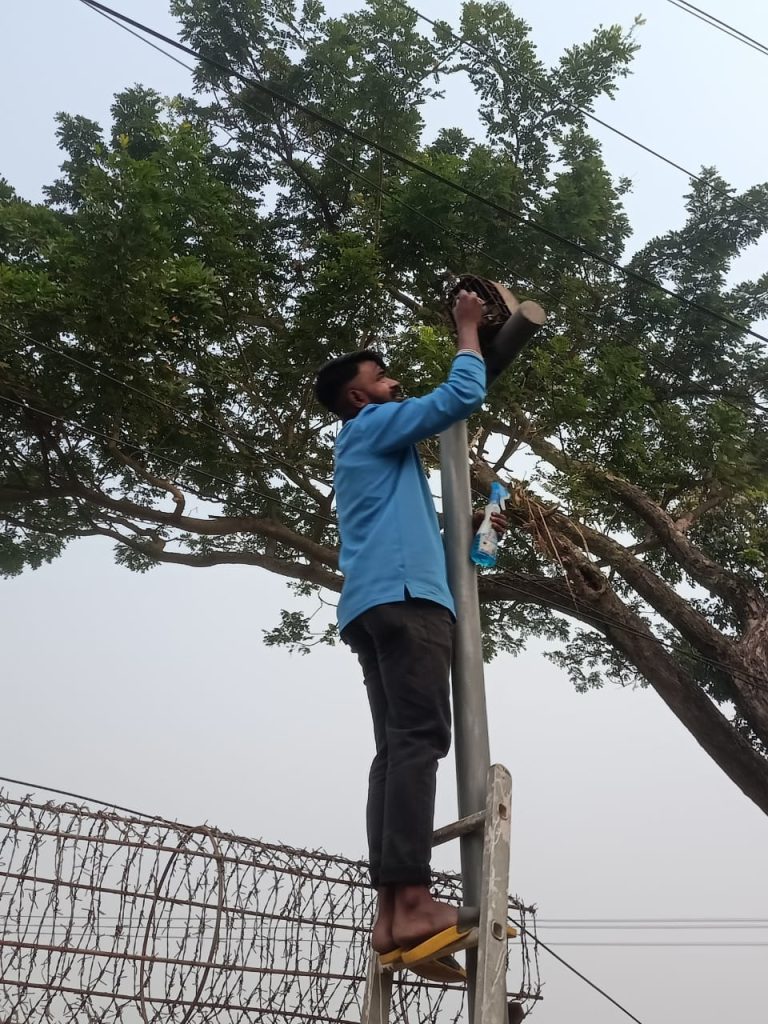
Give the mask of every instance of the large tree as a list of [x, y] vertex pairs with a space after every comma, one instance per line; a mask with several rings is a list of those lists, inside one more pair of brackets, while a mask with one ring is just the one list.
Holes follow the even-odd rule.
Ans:
[[[57, 135], [67, 158], [44, 203], [25, 202], [8, 183], [0, 184], [0, 570], [8, 576], [52, 559], [75, 537], [112, 537], [120, 563], [140, 572], [164, 562], [196, 566], [248, 564], [294, 580], [298, 593], [270, 638], [304, 648], [314, 640], [305, 601], [340, 589], [331, 484], [334, 428], [312, 399], [312, 370], [331, 355], [370, 344], [382, 349], [414, 395], [442, 380], [452, 351], [442, 296], [447, 275], [468, 269], [505, 282], [550, 311], [544, 337], [493, 389], [471, 428], [471, 470], [479, 496], [496, 477], [510, 486], [512, 531], [497, 569], [481, 576], [487, 655], [518, 650], [531, 636], [544, 637], [579, 689], [610, 682], [649, 684], [734, 782], [768, 813], [768, 357], [758, 338], [728, 321], [753, 324], [767, 313], [768, 278], [731, 284], [731, 265], [768, 230], [768, 185], [735, 195], [713, 169], [703, 169], [686, 198], [685, 222], [646, 245], [618, 272], [631, 231], [621, 203], [629, 183], [612, 181], [583, 113], [627, 75], [635, 45], [632, 29], [602, 28], [547, 69], [538, 58], [527, 27], [504, 3], [464, 4], [461, 45], [445, 25], [425, 32], [400, 0], [373, 0], [360, 12], [330, 19], [315, 0], [298, 9], [288, 0], [174, 0], [185, 38], [201, 52], [465, 187], [460, 192], [207, 63], [198, 65], [196, 97], [168, 101], [138, 86], [116, 97], [110, 134], [83, 117], [60, 115]], [[451, 123], [453, 109], [441, 91], [454, 75], [475, 92], [477, 125], [471, 136], [455, 127], [428, 132], [425, 123]], [[639, 279], [655, 279], [692, 302], [685, 305]], [[435, 468], [435, 446], [424, 445], [425, 463]]]

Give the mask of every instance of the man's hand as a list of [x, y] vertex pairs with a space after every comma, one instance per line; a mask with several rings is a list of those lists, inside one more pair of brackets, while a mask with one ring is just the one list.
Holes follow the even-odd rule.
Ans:
[[[491, 524], [501, 540], [508, 529], [508, 521], [506, 517], [503, 513], [493, 513], [491, 517]], [[477, 532], [484, 519], [484, 511], [476, 511], [472, 517], [472, 522], [473, 534]]]
[[478, 328], [485, 316], [485, 306], [483, 300], [476, 293], [461, 289], [458, 294], [453, 307], [453, 313], [459, 335], [464, 328]]

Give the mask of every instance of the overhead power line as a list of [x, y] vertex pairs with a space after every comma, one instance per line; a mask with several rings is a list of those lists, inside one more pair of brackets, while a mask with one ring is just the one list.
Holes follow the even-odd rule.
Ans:
[[[313, 155], [327, 160], [337, 166], [348, 175], [352, 175], [385, 198], [399, 205], [435, 228], [443, 234], [451, 236], [468, 249], [506, 273], [508, 267], [502, 260], [482, 248], [449, 225], [443, 224], [403, 199], [380, 183], [369, 178], [355, 167], [350, 166], [330, 153], [322, 154], [315, 148]], [[184, 62], [120, 21], [99, 9], [99, 14], [137, 39], [190, 72], [194, 70], [192, 66]], [[670, 372], [676, 375], [678, 371], [650, 353], [646, 353], [649, 362], [662, 373]], [[719, 392], [712, 390], [711, 394], [714, 399], [722, 402], [742, 414], [744, 409]], [[245, 108], [255, 110], [252, 104], [246, 101], [240, 101]], [[417, 13], [402, 0], [393, 0], [403, 6]], [[305, 145], [294, 137], [290, 140], [297, 145]], [[431, 24], [437, 24], [426, 17]], [[753, 401], [757, 401], [755, 397], [751, 396]], [[221, 105], [217, 100], [220, 109]]]
[[752, 329], [748, 325], [684, 295], [633, 269], [622, 265], [578, 242], [561, 235], [532, 218], [523, 215], [469, 188], [355, 129], [244, 74], [217, 59], [210, 57], [95, 0], [80, 0], [84, 5], [97, 12], [106, 13], [232, 77], [325, 126], [383, 154], [414, 171], [458, 192], [547, 238], [613, 270], [628, 280], [664, 294], [686, 308], [696, 311], [729, 327], [768, 343], [768, 337]]
[[[402, 197], [330, 153], [323, 154], [316, 148], [309, 154], [329, 161], [345, 173], [353, 176], [388, 200], [395, 203], [444, 234], [453, 237], [457, 242], [497, 267], [505, 274], [509, 268], [506, 263], [477, 244], [449, 225], [442, 223], [406, 201]], [[194, 68], [127, 25], [101, 10], [97, 10], [99, 14], [143, 43], [191, 73]], [[646, 353], [647, 360], [660, 372], [678, 374], [678, 370], [652, 354]], [[738, 412], [743, 413], [743, 407], [736, 404], [720, 392], [709, 389], [713, 398], [724, 403]], [[401, 0], [392, 0], [415, 13], [420, 13]], [[244, 108], [251, 110], [257, 110], [250, 102], [239, 100]], [[293, 144], [303, 146], [306, 150], [306, 144], [293, 136], [291, 140]], [[740, 204], [751, 212], [757, 212], [739, 200]], [[431, 24], [436, 25], [435, 21], [418, 14]], [[759, 377], [753, 383], [762, 383]], [[221, 105], [217, 98], [217, 105], [221, 110]], [[749, 396], [756, 402], [756, 396]], [[580, 111], [588, 116], [588, 112]]]
[[674, 925], [682, 925], [694, 927], [733, 924], [737, 926], [757, 924], [761, 926], [768, 926], [768, 917], [665, 917], [661, 918], [645, 917], [579, 918], [537, 918], [537, 925], [562, 926], [575, 925], [579, 926], [590, 925], [597, 925], [608, 928], [618, 924], [634, 926], [647, 927]]
[[553, 919], [537, 919], [537, 924], [541, 928], [572, 931], [593, 930], [612, 931], [617, 930], [640, 931], [675, 930], [688, 931], [715, 930], [719, 931], [742, 930], [763, 930], [768, 928], [768, 918], [761, 918], [669, 919], [617, 919], [604, 923], [595, 923], [587, 919], [572, 919], [566, 922]]
[[549, 945], [540, 940], [537, 935], [525, 926], [522, 921], [511, 920], [513, 924], [523, 932], [539, 947], [543, 949], [563, 966], [612, 1004], [622, 1013], [636, 1024], [643, 1024], [640, 1020], [625, 1007], [580, 971], [562, 957]]
[[[679, 163], [599, 117], [590, 110], [561, 97], [560, 102], [567, 108], [574, 111], [685, 175], [691, 180], [707, 185], [714, 193], [752, 214], [758, 214], [757, 210], [732, 192], [716, 184], [697, 173], [690, 170]], [[418, 18], [436, 29], [447, 29], [451, 39], [461, 47], [474, 52], [495, 66], [499, 64], [498, 58], [487, 49], [468, 40], [451, 29], [447, 22], [439, 22], [429, 17], [405, 0], [393, 0], [398, 6], [415, 14]], [[533, 80], [516, 69], [515, 73], [521, 80], [533, 86]]]
[[[452, 237], [460, 244], [500, 269], [504, 276], [509, 268], [506, 263], [477, 244], [449, 225], [439, 222], [428, 214], [409, 203], [397, 194], [330, 153], [323, 154], [316, 148], [312, 151], [308, 150], [305, 143], [294, 136], [289, 140], [294, 144], [304, 147], [311, 156], [328, 160], [346, 174], [353, 176], [365, 184], [383, 198], [395, 203], [433, 227], [443, 234]], [[140, 41], [192, 73], [194, 68], [153, 42], [145, 36], [100, 10], [99, 14]], [[650, 353], [646, 353], [646, 358], [659, 372], [679, 375], [677, 368], [669, 366], [662, 360]], [[710, 393], [715, 400], [722, 402], [740, 413], [744, 412], [743, 407], [736, 404], [720, 392], [710, 389]], [[240, 100], [242, 106], [248, 110], [257, 110], [250, 102]], [[401, 0], [393, 0], [410, 10], [416, 12]], [[756, 396], [750, 396], [753, 401], [757, 404]], [[216, 99], [217, 106], [221, 109], [221, 103]], [[759, 378], [752, 383], [760, 383]], [[426, 18], [432, 24], [437, 24]]]
[[[502, 260], [484, 250], [450, 226], [441, 223], [368, 177], [356, 168], [350, 166], [329, 152], [322, 156], [346, 172], [353, 175], [370, 187], [444, 233], [451, 235], [468, 248], [506, 272], [507, 266]], [[759, 215], [759, 211], [739, 197], [707, 180], [604, 121], [589, 111], [563, 100], [564, 104], [685, 174], [691, 179], [707, 184], [713, 191], [752, 214]], [[140, 41], [191, 73], [194, 68], [127, 25], [103, 11], [97, 10], [99, 14]], [[430, 25], [437, 27], [438, 23], [403, 0], [392, 0]], [[451, 33], [456, 42], [473, 50], [492, 61], [494, 56], [482, 48]], [[668, 370], [662, 363], [649, 357], [659, 369]], [[251, 103], [240, 101], [247, 109], [256, 110]], [[315, 156], [321, 155], [315, 150]]]
[[553, 944], [559, 948], [565, 947], [620, 948], [636, 948], [640, 947], [651, 948], [683, 948], [704, 947], [719, 948], [732, 947], [749, 948], [768, 947], [768, 942], [738, 941], [687, 941], [683, 942], [675, 941], [602, 941], [598, 942], [588, 941], [557, 941]]
[[764, 55], [768, 55], [768, 46], [715, 16], [685, 0], [666, 0], [672, 5], [734, 39]]
[[101, 800], [76, 793], [12, 778], [0, 776], [0, 782], [22, 787], [32, 791], [40, 790], [60, 796], [67, 797], [123, 812], [133, 817], [167, 822], [170, 820], [157, 815], [151, 815], [141, 811], [137, 811], [114, 803]]

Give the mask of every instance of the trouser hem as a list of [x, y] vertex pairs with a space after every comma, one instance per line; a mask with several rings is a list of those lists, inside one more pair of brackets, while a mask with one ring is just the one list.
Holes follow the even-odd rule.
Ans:
[[430, 867], [422, 867], [416, 868], [412, 867], [392, 870], [383, 870], [377, 875], [377, 879], [374, 883], [378, 887], [389, 886], [422, 885], [430, 886], [432, 878]]

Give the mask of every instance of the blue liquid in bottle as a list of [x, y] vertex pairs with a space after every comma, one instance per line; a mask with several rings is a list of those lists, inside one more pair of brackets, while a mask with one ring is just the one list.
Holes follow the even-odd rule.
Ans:
[[[471, 560], [477, 565], [488, 569], [496, 565], [496, 545], [493, 545], [489, 535], [481, 533], [482, 526], [474, 538], [470, 554]], [[495, 533], [491, 527], [492, 532]]]
[[490, 499], [486, 507], [483, 522], [477, 531], [472, 544], [470, 555], [472, 562], [482, 568], [492, 568], [497, 564], [498, 536], [491, 522], [491, 515], [502, 511], [506, 500], [509, 496], [509, 492], [498, 482], [494, 482], [491, 487]]

